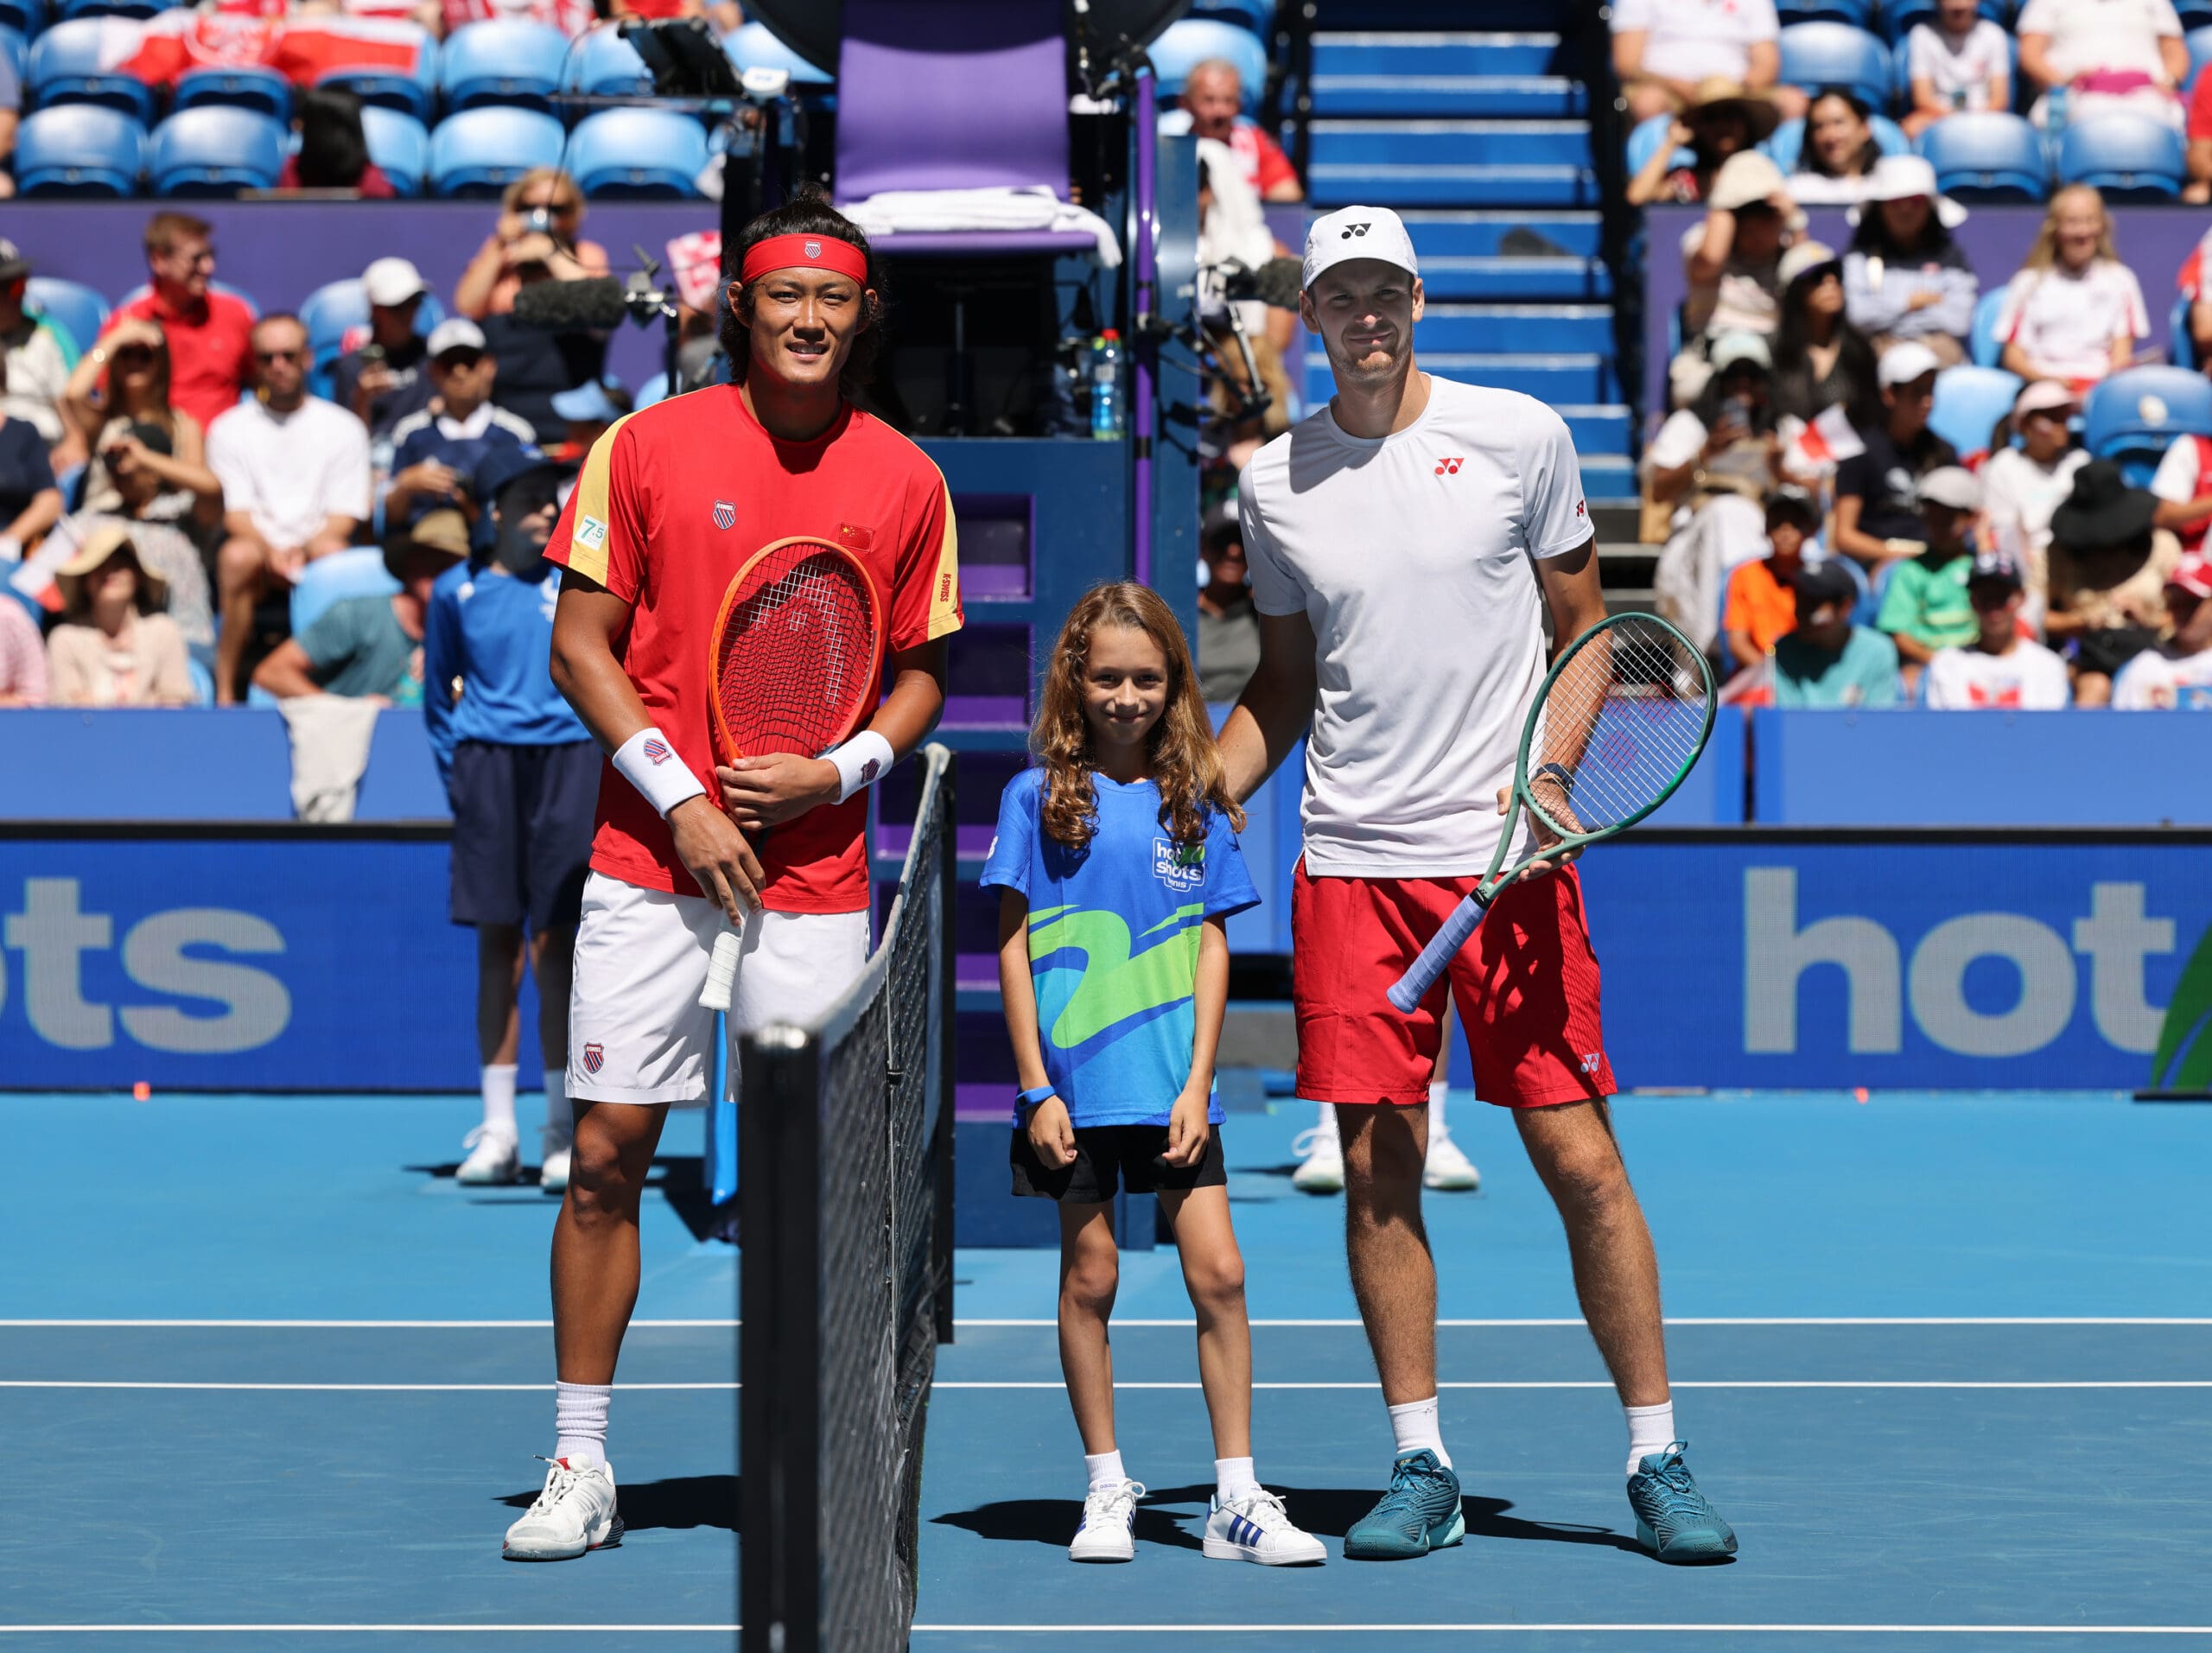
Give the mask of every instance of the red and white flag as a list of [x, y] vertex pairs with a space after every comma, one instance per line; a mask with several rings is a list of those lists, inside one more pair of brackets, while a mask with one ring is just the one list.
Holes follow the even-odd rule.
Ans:
[[113, 16], [101, 19], [100, 63], [106, 71], [130, 74], [154, 86], [173, 86], [184, 73], [195, 69], [260, 67], [276, 69], [298, 86], [310, 86], [324, 73], [340, 69], [372, 69], [402, 74], [415, 73], [431, 42], [426, 31], [410, 20], [321, 15], [286, 22], [280, 4], [275, 16], [261, 15], [257, 10], [266, 0], [238, 0], [214, 12], [178, 8], [145, 22]]
[[1864, 444], [1851, 424], [1843, 404], [1832, 405], [1805, 426], [1795, 442], [1794, 468], [1823, 470], [1864, 453]]

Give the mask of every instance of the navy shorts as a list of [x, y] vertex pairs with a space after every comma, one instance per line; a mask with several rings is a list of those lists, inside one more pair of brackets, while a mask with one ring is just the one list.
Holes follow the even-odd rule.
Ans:
[[602, 755], [589, 741], [540, 747], [464, 741], [454, 752], [448, 787], [454, 818], [450, 914], [456, 925], [527, 926], [532, 932], [577, 925], [594, 833]]
[[1221, 1126], [1211, 1126], [1207, 1145], [1198, 1165], [1172, 1166], [1164, 1160], [1169, 1132], [1165, 1125], [1077, 1127], [1074, 1133], [1077, 1156], [1069, 1166], [1055, 1170], [1046, 1167], [1024, 1129], [1013, 1130], [1009, 1157], [1014, 1195], [1076, 1203], [1102, 1203], [1112, 1199], [1119, 1186], [1134, 1194], [1226, 1186]]

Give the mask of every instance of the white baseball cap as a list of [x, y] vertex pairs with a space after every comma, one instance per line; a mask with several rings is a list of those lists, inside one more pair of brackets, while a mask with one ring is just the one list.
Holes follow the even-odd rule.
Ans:
[[1881, 354], [1878, 367], [1878, 381], [1880, 388], [1886, 389], [1910, 383], [1940, 370], [1941, 363], [1931, 349], [1919, 343], [1909, 340], [1892, 345]]
[[1948, 466], [1932, 470], [1919, 481], [1917, 495], [1924, 502], [1933, 503], [1959, 511], [1980, 511], [1983, 503], [1983, 487], [1979, 479], [1961, 467]]
[[474, 321], [461, 317], [449, 317], [437, 325], [429, 334], [426, 345], [428, 354], [434, 359], [448, 351], [465, 348], [482, 353], [486, 347], [486, 335]]
[[429, 290], [416, 266], [404, 257], [388, 257], [374, 260], [365, 270], [362, 278], [364, 294], [371, 306], [396, 307]]
[[1306, 234], [1302, 270], [1302, 285], [1309, 289], [1320, 274], [1335, 264], [1352, 259], [1370, 258], [1393, 264], [1416, 277], [1419, 273], [1413, 244], [1400, 216], [1387, 207], [1342, 207], [1315, 220]]

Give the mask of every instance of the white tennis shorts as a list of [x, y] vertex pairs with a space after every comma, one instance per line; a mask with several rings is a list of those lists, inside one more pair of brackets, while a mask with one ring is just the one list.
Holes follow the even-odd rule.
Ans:
[[[702, 896], [670, 894], [592, 872], [586, 883], [575, 951], [567, 1084], [570, 1098], [623, 1103], [702, 1106], [710, 1082], [714, 1013], [698, 1005], [714, 943], [728, 925], [721, 912]], [[731, 1038], [775, 1021], [811, 1020], [836, 1002], [864, 967], [870, 933], [868, 912], [836, 914], [753, 913], [747, 921], [727, 1029]], [[734, 1089], [737, 1067], [734, 1051], [729, 1067]]]

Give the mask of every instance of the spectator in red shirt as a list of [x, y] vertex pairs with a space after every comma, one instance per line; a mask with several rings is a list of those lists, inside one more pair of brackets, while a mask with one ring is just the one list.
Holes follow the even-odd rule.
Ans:
[[1190, 131], [1196, 137], [1217, 139], [1230, 147], [1243, 167], [1246, 177], [1264, 200], [1273, 202], [1300, 201], [1305, 195], [1296, 172], [1278, 143], [1255, 122], [1241, 115], [1243, 96], [1239, 69], [1224, 59], [1207, 59], [1194, 66], [1185, 79], [1180, 103], [1190, 117]]
[[168, 346], [172, 367], [171, 404], [205, 428], [237, 402], [253, 370], [250, 340], [254, 322], [251, 308], [238, 296], [210, 290], [216, 264], [209, 224], [183, 213], [157, 213], [148, 223], [144, 241], [151, 281], [149, 291], [116, 309], [108, 330], [133, 317], [157, 322]]
[[2183, 191], [2182, 200], [2193, 204], [2212, 203], [2212, 74], [2197, 74], [2188, 100], [2186, 115], [2187, 165], [2189, 181]]
[[299, 93], [294, 122], [301, 140], [298, 151], [286, 158], [276, 184], [276, 190], [353, 190], [364, 199], [395, 199], [397, 188], [370, 158], [359, 95], [344, 87], [314, 86]]

